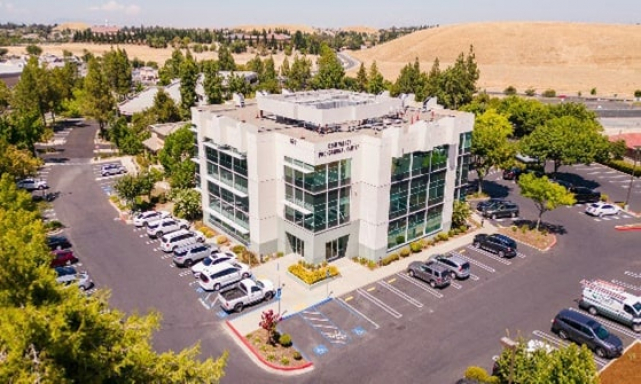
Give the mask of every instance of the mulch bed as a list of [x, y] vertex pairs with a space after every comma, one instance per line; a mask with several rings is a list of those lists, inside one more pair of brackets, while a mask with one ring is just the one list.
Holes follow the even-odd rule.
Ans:
[[547, 249], [555, 243], [556, 237], [554, 234], [538, 231], [534, 229], [525, 229], [517, 227], [511, 227], [507, 228], [500, 228], [499, 232], [512, 238], [518, 241], [526, 244], [538, 249], [543, 250]]
[[274, 345], [268, 344], [268, 339], [267, 332], [261, 329], [246, 335], [246, 337], [249, 342], [262, 357], [267, 361], [273, 364], [285, 367], [297, 367], [302, 366], [308, 363], [304, 358], [297, 360], [294, 358], [298, 351], [292, 346], [288, 347], [284, 347], [279, 344]]
[[635, 341], [635, 344], [631, 347], [620, 357], [607, 367], [600, 375], [600, 384], [636, 384], [641, 383], [641, 343]]

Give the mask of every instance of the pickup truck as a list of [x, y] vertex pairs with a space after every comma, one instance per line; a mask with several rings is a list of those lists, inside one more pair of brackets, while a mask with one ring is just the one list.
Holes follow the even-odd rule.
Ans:
[[220, 292], [219, 300], [222, 308], [228, 312], [241, 312], [245, 306], [250, 305], [265, 300], [271, 300], [274, 296], [274, 287], [272, 282], [268, 280], [261, 280], [255, 281], [248, 278], [241, 281], [232, 288], [228, 290]]

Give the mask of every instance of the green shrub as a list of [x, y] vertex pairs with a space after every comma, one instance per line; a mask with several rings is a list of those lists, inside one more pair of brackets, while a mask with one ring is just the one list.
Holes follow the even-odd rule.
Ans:
[[368, 261], [369, 260], [363, 257], [359, 257], [359, 263], [364, 266], [365, 265], [367, 264]]
[[601, 194], [601, 201], [606, 202], [609, 200], [609, 196], [606, 194]]
[[518, 227], [514, 225], [513, 225], [510, 227], [513, 232], [516, 233], [518, 229]]
[[418, 253], [422, 251], [422, 245], [420, 241], [417, 241], [410, 243], [410, 251], [413, 253]]
[[118, 203], [119, 201], [119, 199], [117, 195], [113, 195], [109, 197], [109, 200], [113, 203]]
[[257, 256], [252, 252], [245, 249], [243, 249], [243, 250], [239, 255], [238, 253], [238, 257], [241, 262], [253, 267], [259, 265], [260, 263]]
[[280, 335], [279, 342], [283, 347], [290, 347], [292, 346], [292, 342], [291, 337], [290, 335], [285, 333], [285, 334]]
[[377, 268], [378, 266], [376, 262], [372, 260], [369, 260], [367, 265], [370, 270], [373, 270]]
[[231, 251], [237, 255], [241, 254], [246, 248], [242, 245], [236, 245], [232, 247]]
[[267, 355], [266, 360], [272, 362], [275, 360], [275, 355], [270, 353], [270, 354]]
[[301, 280], [307, 284], [311, 284], [310, 285], [323, 280], [327, 278], [327, 271], [329, 270], [330, 277], [339, 276], [339, 271], [337, 267], [333, 265], [329, 265], [329, 266], [325, 268], [321, 267], [312, 269], [308, 268], [305, 263], [299, 263], [288, 266], [288, 271]]
[[464, 376], [466, 379], [475, 380], [479, 382], [480, 383], [487, 383], [490, 378], [490, 376], [485, 369], [482, 368], [477, 366], [471, 366], [466, 369]]
[[536, 94], [536, 90], [533, 88], [529, 88], [527, 89], [526, 89], [524, 93], [525, 93], [526, 96], [530, 96], [530, 97], [535, 95]]
[[216, 242], [219, 245], [227, 243], [228, 241], [227, 237], [223, 235], [221, 235], [217, 237]]
[[522, 235], [523, 234], [525, 234], [529, 229], [529, 227], [525, 224], [520, 227]]
[[634, 172], [634, 176], [641, 176], [641, 166], [637, 165], [636, 168], [631, 164], [623, 160], [615, 160], [613, 159], [603, 163], [610, 167], [630, 175]]
[[400, 235], [396, 237], [396, 242], [397, 244], [401, 244], [405, 243], [405, 237], [401, 235]]
[[516, 95], [517, 91], [515, 87], [513, 86], [508, 86], [508, 87], [504, 89], [503, 93], [506, 95]]
[[404, 258], [409, 256], [411, 252], [410, 248], [408, 247], [401, 249], [399, 255]]
[[276, 257], [279, 258], [283, 257], [284, 255], [284, 253], [282, 252], [277, 252]]
[[302, 359], [302, 356], [300, 352], [296, 351], [293, 354], [293, 358], [298, 361]]
[[65, 227], [60, 221], [56, 220], [51, 220], [53, 221], [46, 222], [44, 226], [47, 231], [51, 231], [63, 228], [65, 228]]
[[280, 361], [282, 365], [286, 366], [290, 364], [290, 362], [288, 358], [284, 356], [283, 356]]
[[440, 232], [436, 237], [436, 241], [447, 241], [449, 238], [449, 234], [444, 232]]
[[553, 89], [546, 89], [542, 94], [543, 97], [550, 98], [556, 97], [556, 91]]

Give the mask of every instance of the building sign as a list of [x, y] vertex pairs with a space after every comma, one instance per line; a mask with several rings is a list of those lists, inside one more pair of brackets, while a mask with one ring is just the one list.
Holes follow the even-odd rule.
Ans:
[[359, 146], [358, 144], [352, 144], [352, 141], [348, 139], [348, 140], [337, 141], [328, 143], [326, 150], [322, 150], [318, 152], [318, 158], [322, 158], [330, 156], [358, 150]]

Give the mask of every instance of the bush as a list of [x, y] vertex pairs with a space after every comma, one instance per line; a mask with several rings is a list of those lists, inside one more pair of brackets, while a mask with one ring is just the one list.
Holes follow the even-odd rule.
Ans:
[[270, 354], [267, 355], [266, 360], [271, 362], [275, 360], [275, 355], [270, 353]]
[[373, 270], [377, 268], [378, 266], [376, 262], [372, 260], [369, 260], [367, 265], [370, 270]]
[[280, 361], [282, 365], [286, 366], [290, 364], [290, 362], [288, 358], [284, 356], [283, 356]]
[[592, 88], [590, 91], [590, 94], [594, 96], [595, 95], [597, 94], [597, 90], [596, 88]]
[[410, 251], [413, 253], [417, 253], [421, 252], [423, 248], [421, 243], [420, 241], [416, 241], [411, 243], [410, 244]]
[[448, 233], [442, 232], [440, 232], [436, 237], [436, 241], [446, 241], [450, 238], [449, 237]]
[[490, 376], [485, 369], [482, 368], [477, 366], [471, 366], [466, 369], [464, 376], [466, 379], [475, 380], [479, 382], [480, 383], [486, 383], [490, 380]]
[[283, 257], [284, 255], [284, 253], [282, 252], [277, 252], [276, 257], [279, 258]]
[[535, 95], [536, 93], [535, 89], [531, 88], [529, 88], [525, 90], [525, 94], [526, 96], [530, 96], [530, 97]]
[[504, 89], [503, 93], [506, 95], [516, 95], [517, 91], [515, 87], [513, 86], [508, 86], [508, 87]]
[[44, 226], [47, 231], [53, 231], [58, 229], [65, 228], [65, 227], [60, 221], [56, 220], [51, 220], [53, 221], [46, 222]]
[[293, 354], [293, 358], [298, 361], [302, 359], [302, 356], [300, 352], [296, 351]]
[[327, 278], [327, 271], [329, 271], [330, 277], [339, 276], [339, 271], [337, 267], [333, 265], [324, 268], [322, 267], [317, 267], [309, 268], [304, 262], [302, 263], [299, 262], [288, 267], [288, 271], [301, 280], [307, 284], [311, 285]]
[[603, 163], [610, 167], [630, 175], [634, 172], [634, 176], [641, 176], [641, 166], [634, 167], [634, 165], [627, 162], [623, 160], [610, 160]]
[[516, 233], [518, 229], [519, 228], [515, 225], [513, 225], [509, 228], [511, 228], [512, 232]]
[[237, 255], [241, 254], [244, 250], [245, 252], [245, 247], [242, 245], [235, 245], [235, 246], [231, 248], [232, 252], [236, 254]]
[[601, 194], [601, 201], [606, 202], [609, 200], [609, 196], [606, 194]]
[[227, 243], [228, 241], [227, 237], [223, 235], [221, 235], [216, 238], [216, 242], [219, 246], [220, 245]]
[[257, 256], [253, 252], [246, 250], [243, 246], [243, 251], [239, 254], [237, 254], [239, 259], [239, 261], [252, 267], [255, 266], [259, 265], [260, 263]]
[[212, 229], [206, 226], [202, 226], [198, 227], [198, 230], [203, 233], [203, 235], [207, 238], [211, 238], [215, 236], [216, 234], [216, 232]]
[[284, 347], [291, 347], [293, 343], [292, 342], [291, 337], [290, 335], [285, 333], [286, 334], [282, 334], [279, 338], [279, 343]]
[[399, 256], [404, 258], [409, 256], [411, 252], [410, 248], [408, 247], [401, 249], [399, 254], [401, 255]]
[[543, 97], [550, 98], [556, 97], [556, 91], [552, 89], [546, 89], [542, 94]]
[[109, 200], [113, 203], [118, 203], [119, 201], [119, 199], [117, 195], [111, 195], [109, 198]]
[[401, 244], [405, 243], [405, 237], [401, 235], [400, 235], [396, 237], [396, 243], [400, 245]]

